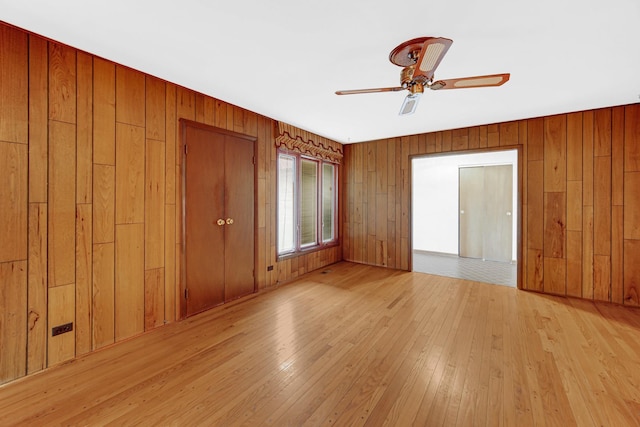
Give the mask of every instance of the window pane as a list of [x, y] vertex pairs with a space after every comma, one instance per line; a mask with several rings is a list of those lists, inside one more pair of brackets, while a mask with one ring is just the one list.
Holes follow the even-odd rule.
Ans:
[[323, 168], [322, 179], [322, 238], [324, 243], [334, 239], [334, 230], [335, 194], [334, 190], [335, 178], [335, 169], [334, 165], [325, 163], [322, 167]]
[[278, 253], [283, 253], [295, 251], [295, 157], [282, 154], [278, 156]]
[[318, 173], [317, 162], [311, 160], [301, 159], [301, 183], [300, 224], [301, 246], [307, 246], [317, 244], [317, 190], [318, 184], [317, 179]]

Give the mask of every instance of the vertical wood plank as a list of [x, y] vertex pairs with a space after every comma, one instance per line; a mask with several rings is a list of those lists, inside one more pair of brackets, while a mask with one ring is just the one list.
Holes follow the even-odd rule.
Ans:
[[4, 383], [26, 375], [26, 363], [27, 357], [26, 353], [27, 343], [26, 325], [27, 289], [27, 261], [17, 261], [0, 263], [0, 343], [0, 384]]
[[499, 126], [499, 134], [500, 146], [513, 146], [518, 145], [519, 137], [519, 128], [517, 120], [512, 122], [501, 123]]
[[593, 283], [594, 281], [593, 290], [593, 299], [601, 301], [610, 301], [611, 295], [611, 260], [609, 255], [601, 255], [595, 254], [593, 258]]
[[528, 168], [527, 199], [527, 248], [542, 250], [544, 239], [544, 195], [543, 188], [544, 165], [542, 161], [528, 161]]
[[542, 292], [544, 289], [544, 262], [543, 251], [540, 249], [527, 249], [527, 264], [525, 288], [529, 290]]
[[146, 138], [160, 141], [164, 141], [166, 128], [165, 123], [166, 116], [165, 111], [165, 101], [166, 97], [165, 88], [165, 82], [157, 78], [146, 75], [145, 78], [145, 122]]
[[115, 218], [116, 224], [135, 223], [144, 223], [144, 199], [145, 191], [144, 187], [145, 167], [145, 151], [144, 128], [118, 123], [116, 129], [116, 165]]
[[164, 180], [165, 166], [165, 147], [163, 142], [148, 139], [146, 142], [145, 175], [145, 195], [144, 199], [145, 209], [145, 269], [156, 269], [164, 266], [164, 246], [165, 238], [164, 234], [165, 224], [165, 184]]
[[70, 47], [52, 42], [49, 45], [49, 119], [69, 123], [76, 123], [77, 84], [76, 81], [76, 50]]
[[624, 305], [639, 306], [640, 304], [640, 240], [632, 239], [626, 239], [624, 242]]
[[611, 302], [619, 304], [624, 304], [624, 277], [623, 273], [624, 265], [624, 232], [623, 227], [624, 223], [623, 216], [623, 206], [612, 206], [612, 234], [611, 257]]
[[559, 295], [566, 295], [566, 260], [561, 258], [554, 258], [544, 257], [544, 292]]
[[116, 101], [115, 64], [99, 58], [94, 58], [93, 91], [93, 157], [94, 164], [111, 165], [115, 165], [115, 126], [116, 116], [115, 105]]
[[572, 113], [567, 115], [567, 181], [582, 181], [582, 166], [583, 158], [582, 145], [583, 137], [582, 133], [583, 129], [582, 113]]
[[544, 196], [544, 254], [545, 258], [565, 258], [566, 219], [566, 195], [562, 192], [547, 192]]
[[0, 118], [0, 141], [26, 144], [28, 139], [29, 124], [28, 83], [29, 79], [28, 52], [28, 41], [27, 36], [23, 31], [4, 25], [0, 25], [0, 52], [2, 52], [2, 61], [0, 61]]
[[583, 206], [583, 251], [582, 266], [583, 270], [582, 277], [582, 297], [588, 299], [593, 299], [593, 248], [594, 244], [593, 223], [593, 206]]
[[144, 274], [144, 224], [116, 224], [115, 261], [115, 337], [116, 341], [131, 337], [144, 331], [144, 312], [145, 300], [144, 285], [145, 281]]
[[614, 107], [612, 117], [612, 135], [611, 160], [612, 166], [611, 185], [612, 193], [611, 197], [612, 205], [621, 206], [624, 204], [624, 195], [623, 191], [624, 187], [624, 107]]
[[113, 242], [110, 243], [93, 244], [93, 308], [92, 310], [93, 348], [97, 349], [113, 343], [115, 336], [114, 328], [115, 324], [115, 308], [114, 293], [115, 281], [114, 277], [115, 249], [115, 245]]
[[165, 303], [165, 313], [164, 317], [167, 322], [172, 322], [176, 320], [176, 312], [178, 308], [176, 302], [176, 289], [178, 288], [176, 280], [176, 271], [175, 267], [176, 249], [175, 235], [176, 221], [176, 212], [175, 205], [167, 204], [165, 207], [165, 247], [164, 275], [165, 281], [164, 287]]
[[640, 239], [640, 190], [640, 172], [625, 172], [624, 177], [624, 239]]
[[76, 210], [76, 275], [75, 298], [76, 317], [75, 322], [75, 346], [76, 355], [86, 354], [92, 350], [92, 329], [91, 325], [92, 315], [92, 293], [93, 288], [92, 283], [92, 204], [78, 204]]
[[528, 119], [527, 122], [527, 157], [528, 161], [540, 161], [544, 160], [544, 118]]
[[93, 243], [105, 243], [114, 241], [115, 230], [114, 226], [115, 222], [115, 166], [94, 164], [94, 169], [93, 192], [94, 196], [93, 201]]
[[578, 297], [582, 296], [582, 231], [567, 231], [567, 275], [566, 280], [567, 284], [566, 289], [566, 294], [569, 296]]
[[567, 178], [566, 169], [566, 116], [563, 115], [544, 117], [544, 178], [545, 192], [561, 192], [566, 191], [566, 182]]
[[164, 324], [165, 303], [164, 284], [164, 268], [155, 268], [157, 269], [146, 270], [144, 280], [144, 331], [149, 330]]
[[166, 115], [165, 122], [166, 126], [165, 137], [165, 199], [167, 203], [175, 202], [176, 174], [176, 135], [178, 127], [176, 115], [176, 86], [171, 84], [167, 84], [166, 89], [165, 109]]
[[640, 104], [626, 105], [624, 111], [625, 115], [624, 120], [624, 147], [625, 171], [640, 171]]
[[604, 157], [594, 157], [594, 176], [598, 178], [594, 180], [594, 234], [596, 237], [594, 241], [594, 253], [600, 255], [610, 255], [611, 251], [611, 157], [608, 156]]
[[594, 156], [598, 157], [603, 156], [611, 156], [611, 135], [612, 113], [610, 108], [606, 108], [602, 109], [594, 110], [594, 126], [593, 130], [594, 148]]
[[594, 145], [593, 140], [593, 124], [594, 116], [593, 111], [583, 112], [583, 139], [582, 143], [583, 157], [583, 200], [584, 206], [593, 206], [593, 186], [594, 182], [593, 169]]
[[48, 366], [53, 366], [71, 359], [75, 357], [75, 336], [76, 332], [75, 328], [71, 331], [56, 336], [52, 336], [52, 328], [58, 326], [69, 323], [75, 323], [75, 284], [71, 283], [66, 285], [49, 288], [48, 299]]
[[46, 368], [47, 330], [47, 234], [47, 203], [31, 203], [29, 207], [28, 282], [27, 343], [27, 373], [31, 374]]
[[92, 177], [93, 155], [93, 71], [92, 57], [88, 54], [78, 51], [77, 58], [77, 134], [76, 148], [77, 152], [76, 157], [76, 195], [77, 203], [91, 203], [92, 197]]
[[[29, 150], [29, 202], [47, 202], [48, 164], [48, 48], [46, 40], [34, 35], [29, 35], [29, 110], [28, 114]], [[0, 116], [7, 117], [3, 111]], [[4, 95], [0, 95], [0, 99], [4, 99]], [[3, 47], [1, 52], [6, 52]]]
[[76, 206], [75, 193], [76, 185], [75, 181], [76, 175], [76, 127], [72, 124], [55, 121], [50, 121], [49, 126], [50, 131], [49, 168], [49, 184], [48, 223], [49, 243], [48, 247], [49, 265], [49, 287], [65, 285], [75, 283], [75, 216]]
[[116, 64], [115, 82], [116, 98], [116, 122], [123, 123], [140, 127], [145, 127], [145, 78], [144, 74], [130, 68]]
[[27, 236], [28, 196], [27, 192], [28, 166], [28, 154], [27, 145], [0, 141], [0, 235], [2, 239], [0, 245], [0, 262], [23, 260], [27, 259]]

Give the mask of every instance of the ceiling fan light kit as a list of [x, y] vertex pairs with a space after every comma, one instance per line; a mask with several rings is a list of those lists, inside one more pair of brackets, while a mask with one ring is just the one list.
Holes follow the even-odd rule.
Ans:
[[349, 90], [342, 90], [336, 91], [336, 95], [344, 95], [368, 93], [387, 92], [406, 90], [410, 92], [405, 99], [400, 110], [400, 115], [412, 114], [415, 110], [425, 86], [432, 90], [452, 89], [499, 86], [507, 82], [510, 77], [509, 73], [478, 76], [433, 81], [435, 71], [446, 53], [453, 42], [451, 39], [435, 37], [422, 37], [403, 42], [392, 50], [388, 59], [394, 64], [402, 67], [400, 79], [401, 86], [395, 87]]

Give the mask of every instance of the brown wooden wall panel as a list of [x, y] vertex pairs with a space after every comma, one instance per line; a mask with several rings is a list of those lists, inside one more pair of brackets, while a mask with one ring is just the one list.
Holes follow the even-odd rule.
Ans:
[[[380, 141], [350, 145], [345, 148], [345, 178], [344, 189], [347, 209], [343, 239], [346, 259], [369, 264], [392, 265], [390, 251], [400, 254], [394, 266], [405, 270], [410, 252], [409, 156], [448, 151], [455, 147], [464, 150], [465, 133], [469, 149], [516, 144], [522, 146], [522, 188], [523, 224], [521, 232], [522, 252], [522, 287], [526, 289], [620, 302], [623, 295], [627, 295], [630, 278], [626, 270], [626, 246], [629, 239], [640, 240], [640, 197], [635, 189], [640, 188], [640, 181], [636, 183], [635, 171], [625, 171], [631, 166], [636, 138], [637, 105], [552, 116], [407, 137], [397, 138], [395, 191], [390, 188], [381, 191], [379, 153]], [[377, 176], [376, 209], [371, 209], [370, 188], [372, 175]], [[377, 224], [384, 207], [384, 198], [386, 202], [387, 226]], [[389, 181], [392, 167], [387, 164], [385, 173]], [[395, 204], [397, 208], [394, 225], [391, 207]], [[387, 156], [392, 139], [388, 139], [386, 151]], [[381, 255], [386, 249], [387, 259], [383, 260]], [[390, 232], [395, 224], [397, 233]]]
[[71, 331], [56, 336], [52, 336], [52, 328], [58, 326], [75, 322], [75, 285], [74, 283], [50, 288], [48, 298], [48, 360], [48, 366], [55, 365], [71, 359], [75, 356], [75, 328]]
[[0, 28], [0, 51], [2, 55], [2, 61], [0, 61], [0, 118], [0, 141], [27, 144], [29, 124], [28, 112], [28, 83], [29, 75], [27, 43], [28, 39], [25, 33], [14, 28], [3, 25]]
[[116, 177], [115, 200], [115, 224], [144, 223], [144, 200], [145, 191], [144, 187], [145, 169], [145, 149], [144, 128], [121, 123], [116, 125]]
[[145, 75], [133, 69], [116, 64], [115, 84], [116, 104], [116, 122], [123, 123], [140, 127], [145, 127]]
[[28, 158], [27, 145], [0, 141], [0, 191], [0, 235], [2, 239], [0, 245], [0, 262], [23, 260], [27, 259], [27, 220], [28, 212], [27, 204], [28, 200], [27, 189], [28, 167]]
[[92, 261], [92, 252], [93, 248], [92, 235], [92, 204], [78, 204], [76, 210], [76, 280], [75, 293], [76, 317], [75, 321], [76, 355], [86, 354], [92, 350], [92, 296], [93, 292]]
[[47, 202], [48, 166], [48, 50], [47, 41], [37, 36], [29, 36], [29, 116], [28, 122], [29, 132], [29, 202]]
[[49, 171], [48, 236], [49, 275], [48, 286], [53, 287], [75, 283], [75, 237], [76, 185], [75, 181], [76, 145], [76, 125], [52, 120], [49, 124]]
[[150, 139], [147, 139], [145, 149], [146, 153], [145, 158], [145, 195], [144, 199], [145, 227], [145, 269], [152, 269], [161, 268], [164, 264], [165, 260], [164, 256], [165, 226], [165, 184], [164, 180], [165, 168], [165, 147], [163, 142]]
[[[182, 301], [181, 168], [180, 118], [193, 119], [257, 137], [256, 158], [259, 182], [256, 198], [259, 202], [256, 254], [260, 290], [342, 259], [341, 245], [284, 261], [276, 260], [276, 165], [275, 130], [278, 122], [248, 111], [43, 38], [0, 23], [0, 205], [0, 260], [28, 275], [21, 279], [20, 298], [3, 293], [0, 306], [10, 299], [20, 314], [16, 318], [22, 333], [2, 342], [2, 356], [19, 352], [22, 366], [8, 375], [7, 381], [104, 346], [180, 318]], [[379, 180], [380, 195], [388, 194], [391, 180], [399, 181], [400, 172], [391, 170], [371, 175]], [[74, 321], [74, 333], [50, 337], [50, 322]], [[338, 144], [301, 130], [295, 130], [309, 139]], [[372, 238], [374, 258], [376, 246], [392, 248], [393, 244]], [[376, 182], [371, 187], [372, 208], [376, 210]], [[377, 224], [381, 231], [393, 225], [386, 220]], [[383, 196], [385, 213], [394, 211]], [[339, 204], [340, 219], [345, 214], [342, 199]], [[19, 345], [5, 348], [5, 342], [15, 342]], [[2, 277], [2, 286], [13, 282]], [[276, 275], [284, 269], [286, 276]]]
[[115, 131], [116, 113], [115, 109], [116, 97], [116, 79], [115, 64], [99, 58], [94, 58], [94, 68], [93, 85], [94, 89], [93, 112], [93, 126], [94, 164], [115, 165]]
[[25, 375], [27, 358], [26, 351], [27, 346], [26, 319], [27, 289], [27, 261], [16, 261], [0, 263], [0, 343], [0, 384], [7, 382]]
[[115, 302], [114, 298], [115, 288], [115, 280], [114, 276], [115, 272], [115, 243], [109, 243], [93, 244], [92, 272], [93, 278], [92, 286], [93, 290], [92, 323], [92, 346], [94, 350], [113, 343], [115, 339], [115, 333], [114, 329], [115, 323]]
[[48, 294], [47, 277], [47, 209], [47, 203], [30, 203], [29, 208], [28, 243], [28, 285], [27, 318], [27, 373], [31, 374], [46, 368], [47, 330], [47, 298]]
[[52, 42], [49, 45], [49, 119], [69, 123], [76, 123], [77, 86], [76, 77], [76, 50], [67, 46]]

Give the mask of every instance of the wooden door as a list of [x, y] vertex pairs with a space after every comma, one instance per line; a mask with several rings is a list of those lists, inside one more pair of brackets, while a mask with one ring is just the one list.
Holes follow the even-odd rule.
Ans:
[[245, 139], [225, 136], [225, 220], [233, 223], [225, 225], [225, 302], [251, 293], [255, 291], [254, 270], [254, 169], [253, 163], [254, 149], [254, 142]]
[[484, 168], [485, 204], [483, 255], [484, 260], [507, 262], [512, 261], [512, 230], [513, 188], [512, 165], [499, 165]]
[[459, 256], [473, 258], [483, 258], [483, 227], [484, 205], [483, 190], [484, 192], [484, 174], [483, 167], [465, 167], [459, 169]]
[[225, 131], [219, 132], [207, 126], [184, 123], [184, 134], [186, 149], [185, 164], [185, 288], [188, 294], [186, 302], [186, 316], [192, 315], [228, 301], [251, 293], [255, 291], [254, 268], [254, 167], [253, 162], [254, 140], [235, 136]]
[[224, 302], [225, 284], [224, 280], [225, 268], [224, 226], [216, 224], [218, 219], [225, 219], [224, 200], [224, 139], [207, 129], [185, 125], [185, 143], [187, 148], [185, 158], [185, 256], [186, 286], [188, 293], [186, 315], [190, 316]]

